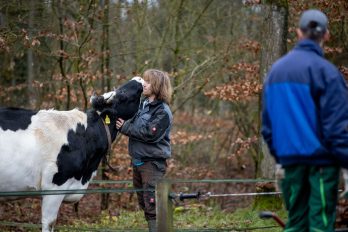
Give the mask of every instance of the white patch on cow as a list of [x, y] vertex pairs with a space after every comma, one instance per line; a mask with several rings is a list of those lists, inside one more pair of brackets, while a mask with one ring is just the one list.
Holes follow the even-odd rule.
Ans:
[[136, 76], [131, 79], [134, 80], [135, 80], [143, 85], [144, 85], [145, 81], [139, 76]]
[[112, 91], [105, 93], [101, 96], [103, 96], [106, 103], [110, 103], [113, 99], [115, 95], [116, 97], [116, 91]]
[[62, 145], [67, 143], [67, 134], [70, 129], [75, 131], [78, 123], [87, 127], [87, 116], [82, 112], [75, 110], [68, 111], [42, 110], [32, 117], [32, 122], [27, 129], [14, 131], [9, 130], [3, 131], [0, 127], [0, 191], [20, 191], [36, 189], [52, 189], [52, 179], [47, 179], [52, 177], [57, 171], [57, 167], [56, 163], [58, 155]]
[[[62, 146], [68, 143], [68, 130], [76, 131], [78, 124], [84, 125], [87, 129], [87, 115], [76, 109], [70, 111], [41, 110], [31, 118], [31, 123], [27, 129], [14, 131], [0, 129], [0, 191], [19, 191], [42, 190], [58, 190], [81, 189], [87, 189], [89, 182], [83, 185], [77, 180], [71, 177], [67, 182], [60, 186], [52, 183], [53, 175], [58, 172], [57, 161], [57, 157]], [[70, 195], [47, 195], [43, 196], [42, 212], [42, 220], [43, 226], [42, 231], [50, 231], [52, 225], [56, 219], [59, 208], [62, 201], [78, 201], [84, 194], [72, 194]], [[5, 198], [1, 197], [0, 200], [13, 199], [13, 197]]]

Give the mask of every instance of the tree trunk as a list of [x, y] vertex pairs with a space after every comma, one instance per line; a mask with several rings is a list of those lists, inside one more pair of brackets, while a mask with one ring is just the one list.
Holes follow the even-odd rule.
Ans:
[[110, 38], [109, 33], [109, 9], [110, 5], [109, 0], [105, 0], [104, 17], [104, 21], [103, 28], [104, 34], [105, 52], [106, 50], [105, 57], [105, 64], [106, 72], [104, 75], [106, 79], [106, 83], [107, 91], [109, 91], [111, 90], [111, 86], [110, 67], [110, 47], [109, 43]]
[[[288, 5], [286, 0], [274, 0], [272, 1], [265, 1], [265, 4], [261, 7], [263, 7], [264, 16], [263, 35], [263, 39], [261, 47], [260, 80], [262, 84], [272, 64], [280, 57], [286, 53], [286, 42], [288, 26], [287, 19], [288, 21]], [[273, 158], [270, 154], [268, 150], [267, 146], [261, 138], [261, 147], [259, 175], [260, 177], [273, 179], [275, 172], [275, 163]], [[259, 109], [261, 109], [261, 100]]]
[[[104, 10], [103, 28], [102, 37], [102, 54], [103, 52], [101, 69], [102, 77], [102, 88], [104, 91], [106, 86], [106, 91], [110, 91], [111, 86], [110, 85], [110, 78], [109, 74], [110, 70], [110, 63], [109, 42], [109, 0], [105, 0], [105, 1], [102, 6]], [[101, 196], [101, 210], [107, 210], [109, 207], [109, 202], [110, 194], [108, 193], [103, 193]], [[102, 166], [101, 164], [102, 170], [102, 180], [109, 180], [109, 178], [107, 174], [108, 170], [106, 169], [107, 165], [107, 160], [105, 156], [102, 161]]]
[[[35, 94], [33, 86], [34, 74], [33, 75], [34, 70], [33, 68], [34, 64], [33, 55], [33, 50], [30, 46], [27, 51], [27, 84], [28, 88], [27, 91], [28, 103], [30, 108], [34, 108], [36, 103], [35, 98]], [[34, 1], [30, 0], [29, 5], [29, 11], [28, 30], [29, 42], [31, 41], [32, 37], [33, 23], [34, 5]]]
[[[60, 70], [60, 74], [62, 75], [64, 82], [65, 80], [67, 95], [66, 105], [65, 109], [68, 110], [70, 109], [71, 97], [71, 86], [69, 82], [68, 78], [66, 75], [64, 57], [63, 53], [64, 49], [64, 42], [61, 38], [59, 41], [60, 54], [61, 53], [58, 60]], [[64, 28], [63, 9], [63, 0], [59, 0], [57, 4], [58, 15], [59, 27], [59, 33], [62, 37], [64, 34]]]

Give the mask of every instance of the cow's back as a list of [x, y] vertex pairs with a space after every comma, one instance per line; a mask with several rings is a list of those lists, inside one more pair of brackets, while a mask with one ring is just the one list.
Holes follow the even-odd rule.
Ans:
[[[43, 178], [47, 182], [55, 172], [57, 172], [57, 156], [63, 144], [67, 144], [67, 135], [69, 130], [75, 130], [78, 124], [87, 125], [87, 121], [86, 114], [77, 110], [65, 111], [47, 110], [43, 110], [36, 112], [28, 110], [9, 108], [0, 109], [0, 191], [16, 191], [32, 189], [41, 189]], [[21, 120], [18, 127], [16, 124], [18, 120]]]

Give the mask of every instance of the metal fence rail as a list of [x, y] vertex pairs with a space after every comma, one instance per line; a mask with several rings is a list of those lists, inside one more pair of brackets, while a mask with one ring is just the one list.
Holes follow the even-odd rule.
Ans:
[[[157, 222], [158, 224], [158, 230], [162, 232], [197, 231], [207, 232], [220, 231], [245, 231], [262, 230], [264, 231], [271, 228], [276, 228], [276, 226], [255, 227], [239, 228], [236, 227], [232, 228], [217, 229], [211, 228], [207, 228], [173, 229], [173, 213], [172, 198], [180, 195], [171, 192], [171, 187], [173, 184], [184, 183], [213, 183], [217, 184], [222, 183], [249, 183], [272, 182], [276, 181], [272, 179], [205, 179], [201, 180], [193, 179], [174, 179], [172, 180], [164, 179], [157, 184], [156, 189], [157, 212], [158, 218]], [[73, 194], [85, 194], [108, 193], [130, 193], [144, 191], [153, 191], [148, 189], [120, 188], [96, 188], [94, 189], [84, 189], [62, 190], [49, 190], [27, 191], [6, 191], [0, 192], [0, 197], [18, 197], [35, 196], [50, 195]], [[129, 229], [91, 228], [78, 227], [80, 228], [69, 226], [56, 226], [54, 230], [61, 231], [130, 231], [148, 231], [143, 229]], [[205, 193], [205, 197], [234, 197], [245, 196], [268, 195], [278, 195], [282, 192], [256, 193], [213, 193], [209, 192]], [[37, 229], [41, 228], [41, 225], [29, 223], [9, 222], [3, 221], [5, 222], [0, 222], [0, 226], [29, 228], [33, 229]], [[90, 182], [92, 184], [101, 185], [132, 184], [132, 180], [119, 180], [115, 181], [109, 180], [106, 181], [102, 180], [95, 180]]]
[[0, 197], [12, 196], [17, 197], [32, 196], [53, 195], [77, 194], [82, 194], [103, 193], [119, 193], [132, 192], [149, 191], [151, 190], [146, 189], [137, 189], [127, 188], [123, 189], [111, 188], [107, 189], [103, 188], [100, 188], [96, 189], [86, 189], [82, 190], [82, 189], [61, 190], [47, 190], [27, 191], [8, 191], [0, 192]]
[[[194, 183], [244, 183], [271, 182], [275, 182], [275, 180], [255, 179], [235, 179], [203, 180], [175, 180], [163, 179], [157, 183], [156, 188], [156, 201], [157, 225], [158, 231], [169, 232], [174, 232], [173, 223], [173, 202], [170, 198], [180, 197], [184, 199], [181, 194], [176, 194], [171, 193], [171, 188], [174, 183], [190, 183], [194, 181]], [[192, 199], [194, 195], [196, 195], [198, 199], [200, 197], [206, 198], [209, 197], [233, 197], [246, 196], [269, 195], [278, 195], [282, 193], [280, 192], [251, 193], [218, 193], [213, 194], [208, 192], [209, 193], [202, 194], [188, 194], [189, 196], [185, 199]], [[237, 230], [235, 227], [234, 231], [248, 231], [252, 230], [256, 230], [256, 228], [248, 228]], [[223, 231], [220, 228], [219, 231]]]

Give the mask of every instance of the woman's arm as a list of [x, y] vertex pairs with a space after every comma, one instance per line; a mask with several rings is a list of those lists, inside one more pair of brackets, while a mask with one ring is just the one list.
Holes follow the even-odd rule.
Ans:
[[163, 109], [159, 109], [154, 115], [152, 115], [150, 119], [146, 121], [139, 121], [136, 123], [129, 120], [123, 123], [123, 119], [117, 121], [116, 126], [119, 127], [120, 132], [130, 137], [131, 138], [150, 143], [155, 143], [162, 139], [165, 135], [167, 129], [171, 123], [170, 118], [167, 112]]

